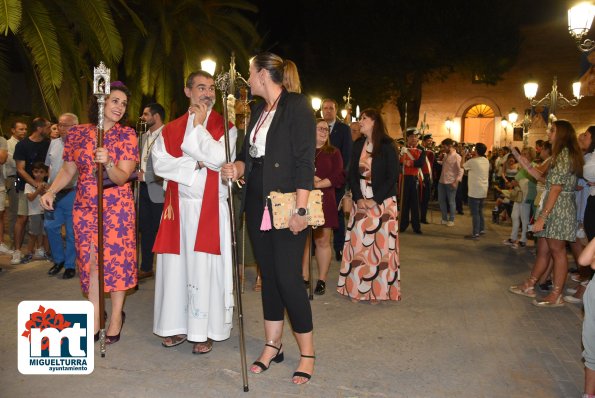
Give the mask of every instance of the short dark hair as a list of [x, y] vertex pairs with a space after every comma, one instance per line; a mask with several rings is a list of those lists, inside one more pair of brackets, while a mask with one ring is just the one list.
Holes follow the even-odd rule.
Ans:
[[213, 75], [203, 70], [199, 70], [197, 71], [191, 72], [189, 76], [187, 78], [185, 87], [190, 88], [192, 88], [194, 78], [198, 76], [201, 76], [210, 79], [214, 79]]
[[31, 124], [31, 131], [35, 131], [39, 128], [41, 127], [45, 127], [49, 122], [48, 120], [42, 117], [38, 117], [34, 119], [33, 120]]
[[50, 171], [49, 170], [49, 168], [44, 162], [38, 161], [32, 164], [31, 170], [43, 170], [46, 172]]
[[321, 105], [325, 103], [326, 102], [331, 102], [335, 105], [335, 109], [338, 110], [339, 108], [337, 101], [331, 98], [326, 98], [322, 100]]
[[448, 138], [444, 139], [441, 143], [441, 145], [449, 146], [453, 146], [455, 142], [450, 138]]
[[544, 143], [544, 140], [538, 139], [540, 140], [536, 140], [535, 145], [537, 147], [542, 147]]
[[16, 125], [19, 124], [25, 124], [23, 125], [27, 126], [27, 123], [25, 121], [17, 119], [18, 120], [16, 120], [12, 122], [11, 127], [12, 129], [16, 129]]
[[477, 143], [475, 146], [475, 149], [478, 155], [481, 156], [485, 156], [486, 150], [487, 152], [487, 147], [485, 144], [481, 143]]
[[145, 106], [145, 108], [149, 108], [151, 115], [155, 115], [157, 113], [161, 117], [162, 123], [165, 119], [165, 110], [161, 104], [157, 103], [150, 103]]

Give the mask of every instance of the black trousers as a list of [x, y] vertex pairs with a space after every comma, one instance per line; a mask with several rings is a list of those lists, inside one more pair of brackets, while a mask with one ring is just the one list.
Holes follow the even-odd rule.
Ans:
[[155, 203], [151, 201], [146, 183], [142, 182], [139, 185], [140, 189], [139, 194], [139, 225], [141, 252], [142, 261], [139, 270], [147, 272], [153, 270], [153, 260], [154, 256], [152, 250], [160, 223], [163, 207], [163, 203]]
[[427, 213], [430, 199], [431, 195], [432, 182], [429, 174], [424, 174], [423, 187], [422, 196], [420, 202], [420, 217], [422, 222], [427, 222]]
[[247, 229], [252, 242], [255, 258], [260, 268], [262, 276], [262, 290], [261, 290], [264, 319], [268, 321], [282, 321], [286, 310], [294, 332], [299, 333], [306, 333], [313, 330], [312, 315], [310, 304], [302, 277], [302, 260], [306, 239], [310, 231], [309, 227], [297, 235], [286, 229], [278, 230], [274, 228], [269, 231], [260, 230], [265, 200], [263, 196], [263, 174], [262, 165], [255, 163], [248, 179], [245, 205]]
[[410, 218], [414, 231], [421, 231], [420, 222], [420, 215], [418, 191], [418, 177], [416, 176], [405, 175], [404, 179], [402, 208], [400, 214], [400, 222], [399, 231], [404, 232], [409, 225]]
[[[333, 246], [336, 253], [341, 253], [343, 249], [345, 241], [345, 219], [343, 209], [338, 210], [338, 227], [335, 229], [333, 229]], [[336, 207], [338, 207], [340, 202], [343, 197], [345, 193], [345, 187], [335, 190]]]

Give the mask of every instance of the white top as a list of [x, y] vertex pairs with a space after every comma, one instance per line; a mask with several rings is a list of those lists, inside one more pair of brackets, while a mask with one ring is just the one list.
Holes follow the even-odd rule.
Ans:
[[[583, 178], [588, 182], [595, 183], [595, 157], [594, 152], [585, 155], [584, 157], [585, 163], [583, 169]], [[589, 190], [590, 196], [595, 196], [595, 186], [590, 186]]]
[[[265, 156], [266, 139], [269, 128], [275, 115], [276, 109], [270, 112], [264, 121], [263, 120], [267, 114], [267, 112], [263, 110], [263, 114], [258, 115], [262, 117], [257, 122], [251, 132], [249, 142], [251, 146], [255, 145], [258, 151], [257, 157]], [[257, 125], [260, 125], [254, 144], [253, 141], [255, 132]]]
[[[49, 183], [53, 182], [62, 167], [63, 163], [63, 158], [64, 142], [62, 138], [52, 139], [46, 156], [45, 163], [49, 168]], [[66, 189], [74, 187], [76, 184], [78, 176], [78, 170], [73, 177], [70, 183], [62, 189]]]
[[140, 166], [141, 170], [146, 171], [146, 167], [148, 158], [153, 147], [156, 142], [156, 140], [160, 135], [162, 131], [164, 126], [161, 127], [154, 131], [155, 132], [147, 131], [141, 138], [143, 144], [141, 156]]
[[[182, 145], [183, 156], [175, 158], [166, 151], [163, 135], [159, 136], [152, 149], [151, 153], [155, 174], [165, 179], [164, 190], [169, 179], [178, 183], [180, 199], [202, 199], [208, 169], [218, 172], [226, 162], [225, 149], [225, 140], [223, 135], [219, 140], [215, 140], [205, 128], [210, 112], [210, 110], [203, 125], [193, 126], [194, 114], [189, 116]], [[235, 149], [237, 137], [237, 130], [235, 126], [229, 130], [231, 161], [235, 160]], [[225, 183], [220, 178], [219, 191], [219, 200], [226, 200], [228, 191]], [[197, 162], [201, 162], [206, 166], [200, 169], [196, 169]]]
[[[43, 210], [41, 206], [40, 199], [41, 195], [38, 195], [33, 201], [29, 200], [27, 200], [28, 206], [28, 215], [34, 215], [43, 214]], [[25, 185], [25, 194], [32, 193], [37, 189], [28, 183], [27, 182]]]
[[477, 199], [486, 198], [488, 189], [489, 179], [489, 172], [490, 164], [486, 157], [482, 156], [480, 157], [476, 157], [469, 160], [464, 163], [463, 168], [468, 171], [468, 196]]
[[16, 144], [20, 141], [13, 136], [7, 140], [7, 145], [8, 157], [4, 165], [4, 173], [5, 177], [14, 176], [17, 174], [16, 169], [16, 163], [13, 157], [15, 150]]

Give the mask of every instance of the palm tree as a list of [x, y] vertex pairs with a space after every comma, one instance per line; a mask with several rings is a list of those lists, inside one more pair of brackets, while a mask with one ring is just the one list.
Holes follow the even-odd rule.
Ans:
[[[113, 20], [109, 0], [0, 0], [0, 99], [8, 98], [11, 88], [9, 79], [14, 70], [24, 74], [33, 98], [33, 112], [44, 114], [49, 118], [60, 114], [63, 109], [78, 112], [83, 108], [82, 104], [86, 102], [86, 87], [91, 76], [90, 64], [96, 64], [102, 59], [110, 68], [117, 66], [122, 56], [122, 40]], [[0, 103], [0, 112], [4, 111], [6, 103]]]
[[[256, 12], [256, 7], [244, 0], [133, 0], [126, 3], [139, 17], [148, 32], [139, 29], [138, 24], [134, 25], [120, 23], [122, 36], [126, 38], [124, 44], [125, 57], [121, 66], [120, 71], [133, 94], [129, 102], [131, 113], [141, 109], [142, 100], [155, 100], [164, 106], [168, 118], [172, 119], [180, 111], [186, 108], [187, 101], [182, 90], [186, 77], [191, 71], [200, 69], [200, 59], [207, 55], [216, 57], [220, 65], [229, 61], [230, 52], [235, 52], [240, 68], [247, 67], [249, 48], [253, 48], [259, 37], [253, 24], [245, 15]], [[122, 8], [122, 4], [115, 4], [114, 11], [116, 20], [124, 22], [128, 12]]]

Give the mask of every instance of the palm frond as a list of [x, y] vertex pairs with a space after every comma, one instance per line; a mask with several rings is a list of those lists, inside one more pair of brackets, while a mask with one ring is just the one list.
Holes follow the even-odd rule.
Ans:
[[141, 32], [143, 36], [147, 36], [149, 34], [144, 25], [142, 20], [139, 17], [127, 4], [125, 0], [117, 0], [120, 6], [123, 7], [127, 14], [132, 20], [133, 23], [137, 30]]
[[0, 30], [6, 37], [10, 31], [14, 34], [17, 32], [20, 26], [22, 15], [22, 5], [20, 0], [0, 0]]
[[77, 9], [80, 13], [79, 17], [83, 22], [88, 24], [93, 33], [95, 34], [103, 54], [106, 58], [106, 64], [110, 64], [114, 65], [118, 63], [122, 57], [123, 47], [120, 34], [116, 27], [106, 0], [77, 0]]
[[61, 51], [53, 24], [45, 7], [40, 1], [34, 0], [28, 0], [24, 8], [22, 24], [19, 33], [22, 38], [23, 43], [30, 49], [30, 54], [39, 88], [47, 105], [48, 111], [58, 115], [61, 109], [59, 100], [57, 90], [62, 84], [63, 73], [62, 68]]

